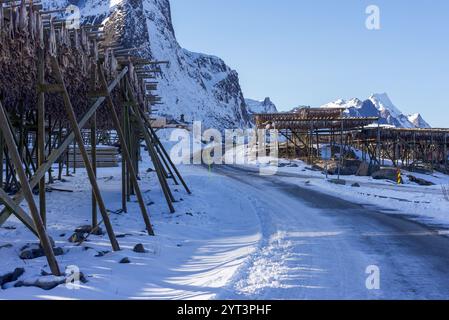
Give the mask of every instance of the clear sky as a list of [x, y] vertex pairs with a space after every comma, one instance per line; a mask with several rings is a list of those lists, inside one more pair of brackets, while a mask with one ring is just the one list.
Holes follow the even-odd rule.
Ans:
[[[354, 97], [365, 99], [372, 93], [387, 92], [395, 105], [405, 113], [420, 112], [431, 125], [437, 127], [449, 127], [449, 0], [443, 0], [269, 0], [171, 0], [173, 20], [178, 40], [182, 46], [192, 51], [207, 53], [222, 57], [228, 65], [238, 71], [245, 97], [259, 99], [270, 96], [280, 110], [288, 110], [299, 105], [317, 106], [341, 98], [348, 99]], [[365, 25], [368, 15], [365, 11], [369, 5], [377, 5], [380, 10], [380, 30], [368, 30]]]

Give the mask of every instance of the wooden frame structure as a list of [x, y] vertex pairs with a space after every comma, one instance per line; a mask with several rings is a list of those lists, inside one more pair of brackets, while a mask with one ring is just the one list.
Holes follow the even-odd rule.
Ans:
[[275, 129], [279, 131], [280, 135], [284, 137], [286, 142], [279, 145], [279, 152], [280, 156], [300, 158], [310, 163], [312, 163], [321, 158], [322, 154], [321, 144], [327, 144], [331, 145], [332, 158], [338, 155], [345, 155], [348, 148], [353, 142], [354, 134], [362, 129], [366, 126], [378, 122], [378, 117], [357, 118], [344, 116], [344, 109], [336, 108], [304, 108], [295, 113], [261, 114], [255, 114], [255, 121], [257, 129]]
[[[108, 26], [84, 26], [80, 29], [69, 30], [51, 15], [64, 10], [42, 12], [42, 6], [24, 1], [1, 0], [0, 5], [0, 68], [7, 70], [0, 75], [0, 227], [14, 214], [40, 241], [53, 274], [59, 275], [60, 271], [47, 231], [46, 200], [47, 182], [51, 183], [57, 178], [53, 176], [54, 164], [58, 165], [58, 179], [62, 179], [63, 169], [66, 165], [66, 174], [70, 175], [69, 168], [68, 149], [78, 147], [92, 188], [92, 199], [91, 234], [104, 224], [113, 250], [120, 250], [97, 179], [97, 167], [96, 146], [100, 136], [109, 135], [114, 132], [122, 154], [122, 210], [127, 212], [127, 203], [135, 194], [148, 235], [153, 236], [154, 232], [146, 205], [138, 182], [140, 142], [142, 135], [147, 146], [170, 211], [175, 212], [173, 195], [168, 182], [170, 178], [177, 186], [179, 178], [189, 195], [189, 189], [152, 128], [147, 114], [153, 105], [161, 103], [160, 99], [150, 91], [158, 89], [155, 81], [149, 84], [146, 80], [155, 78], [154, 74], [161, 72], [160, 65], [166, 62], [150, 61], [132, 56], [127, 48], [123, 48], [117, 43], [107, 43]], [[19, 70], [28, 76], [8, 74], [8, 67], [13, 61], [6, 55], [21, 49], [16, 43], [23, 43], [28, 46], [30, 65], [36, 72], [34, 78], [32, 70]], [[17, 76], [17, 86], [32, 87], [26, 80], [35, 82], [35, 90], [9, 93], [3, 86], [11, 76]], [[31, 217], [19, 206], [25, 199], [30, 209]], [[86, 149], [86, 138], [91, 145], [91, 156]], [[97, 113], [104, 103], [108, 112]], [[34, 201], [33, 192], [39, 195], [39, 205]], [[97, 212], [103, 220], [98, 221]], [[137, 126], [131, 125], [132, 120]]]
[[311, 163], [321, 159], [321, 144], [331, 145], [332, 157], [341, 159], [349, 155], [349, 147], [362, 151], [362, 160], [378, 165], [385, 165], [388, 159], [395, 166], [400, 166], [415, 169], [419, 167], [430, 170], [438, 170], [449, 174], [449, 129], [408, 129], [380, 126], [376, 117], [348, 117], [344, 115], [344, 109], [334, 108], [304, 108], [295, 113], [263, 114], [255, 114], [256, 128], [261, 129], [271, 128], [279, 130], [280, 134], [285, 138], [286, 142], [280, 145], [280, 156], [301, 158]]
[[357, 143], [363, 145], [366, 149], [373, 150], [379, 150], [380, 154], [378, 164], [384, 164], [386, 158], [397, 167], [401, 166], [413, 169], [420, 168], [430, 170], [436, 170], [449, 173], [448, 149], [449, 147], [449, 129], [440, 129], [436, 128], [430, 129], [410, 129], [386, 127], [382, 127], [379, 132], [372, 128], [365, 128], [358, 133], [355, 138]]

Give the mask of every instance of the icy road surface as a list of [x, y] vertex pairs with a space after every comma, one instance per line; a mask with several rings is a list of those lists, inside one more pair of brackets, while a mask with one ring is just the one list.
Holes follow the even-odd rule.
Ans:
[[[217, 298], [237, 299], [449, 299], [449, 240], [445, 235], [448, 230], [437, 230], [409, 220], [400, 215], [394, 215], [372, 206], [356, 204], [312, 190], [304, 184], [286, 182], [281, 176], [259, 176], [258, 172], [227, 166], [214, 166], [213, 172], [234, 179], [236, 183], [247, 185], [247, 198], [256, 209], [261, 221], [263, 237], [260, 247], [251, 255], [246, 264], [234, 277], [226, 291]], [[367, 267], [373, 265], [380, 269], [380, 290], [367, 290]]]

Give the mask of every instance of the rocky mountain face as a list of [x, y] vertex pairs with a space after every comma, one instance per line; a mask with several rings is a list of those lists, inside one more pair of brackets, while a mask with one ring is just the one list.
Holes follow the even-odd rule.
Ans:
[[380, 117], [380, 124], [385, 125], [389, 125], [400, 128], [430, 128], [430, 125], [424, 120], [420, 114], [408, 115], [403, 114], [391, 101], [387, 94], [374, 94], [365, 101], [355, 98], [347, 101], [342, 99], [326, 104], [320, 107], [327, 108], [344, 108], [347, 115], [353, 117]]
[[250, 114], [271, 113], [277, 113], [278, 111], [276, 105], [271, 101], [272, 100], [268, 97], [263, 100], [264, 101], [259, 101], [251, 99], [245, 99], [246, 104], [248, 113]]
[[188, 51], [182, 48], [177, 41], [174, 28], [172, 22], [170, 4], [168, 0], [42, 0], [47, 7], [63, 7], [70, 3], [80, 7], [82, 21], [97, 24], [105, 22], [116, 24], [115, 29], [121, 33], [121, 44], [127, 48], [139, 48], [134, 51], [135, 55], [143, 58], [162, 61], [168, 61], [168, 66], [162, 66], [163, 72], [159, 79], [158, 93], [163, 99], [163, 105], [158, 105], [156, 114], [176, 119], [183, 117], [187, 122], [196, 121], [202, 121], [204, 127], [222, 129], [226, 128], [245, 127], [249, 125], [249, 117], [239, 81], [237, 72], [228, 67], [223, 60], [217, 57]]

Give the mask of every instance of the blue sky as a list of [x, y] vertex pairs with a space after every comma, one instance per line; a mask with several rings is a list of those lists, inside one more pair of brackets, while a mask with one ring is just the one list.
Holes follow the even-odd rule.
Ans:
[[[270, 96], [282, 111], [300, 105], [318, 106], [340, 98], [368, 98], [371, 93], [387, 92], [395, 105], [405, 113], [420, 112], [431, 125], [437, 127], [449, 127], [449, 26], [449, 1], [445, 0], [382, 0], [339, 0], [171, 0], [173, 20], [178, 40], [182, 46], [192, 51], [208, 53], [223, 58], [228, 65], [239, 72], [241, 84], [245, 97], [259, 99]], [[364, 26], [368, 16], [365, 12], [368, 5], [377, 5], [380, 10], [381, 30], [369, 30]]]

